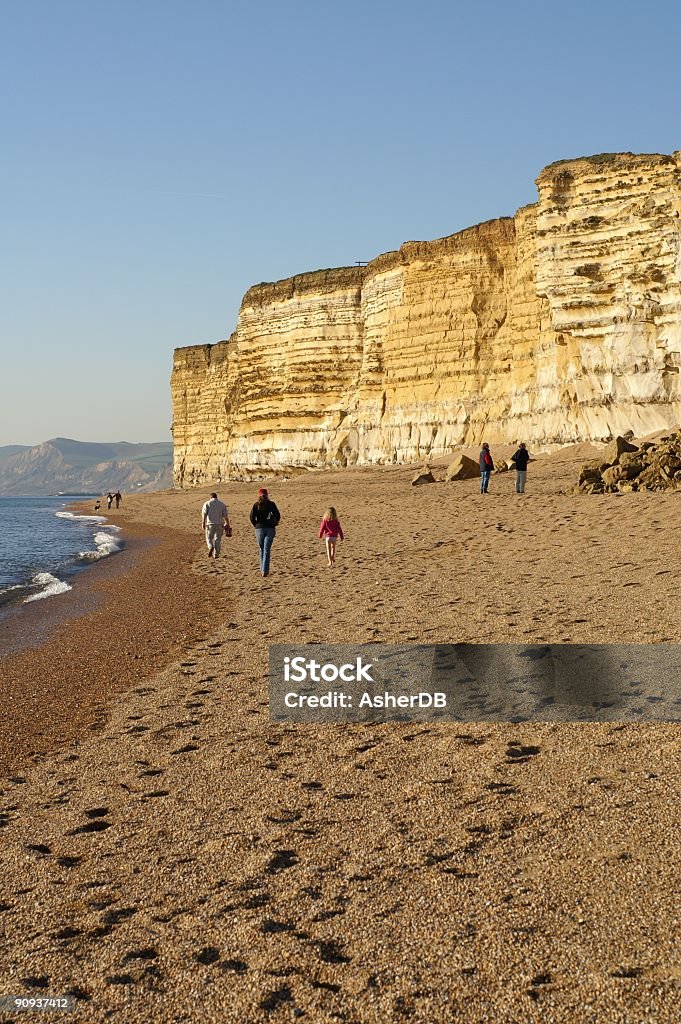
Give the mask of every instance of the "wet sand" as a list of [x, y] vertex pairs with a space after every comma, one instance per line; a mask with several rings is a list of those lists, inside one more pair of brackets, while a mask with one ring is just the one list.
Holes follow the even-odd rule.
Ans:
[[[223, 486], [235, 529], [224, 559], [210, 564], [196, 529], [204, 491], [126, 499], [125, 517], [147, 532], [172, 522], [185, 543], [187, 563], [179, 574], [173, 556], [155, 559], [163, 592], [175, 591], [191, 628], [168, 627], [165, 654], [177, 643], [183, 654], [160, 672], [146, 666], [117, 681], [124, 691], [102, 696], [95, 723], [80, 719], [72, 740], [5, 782], [0, 803], [3, 992], [76, 993], [76, 1020], [400, 1022], [676, 1022], [679, 997], [679, 727], [667, 725], [412, 725], [294, 726], [268, 722], [267, 645], [273, 642], [639, 642], [681, 641], [681, 494], [584, 497], [570, 494], [578, 463], [570, 451], [530, 464], [526, 496], [514, 495], [512, 475], [493, 475], [490, 495], [479, 496], [476, 481], [409, 487], [413, 469], [360, 470], [270, 484], [284, 517], [273, 548], [272, 576], [262, 581], [247, 514], [257, 486]], [[141, 580], [135, 601], [124, 601], [129, 585], [118, 577], [121, 605], [113, 618], [111, 598], [96, 612], [105, 617], [80, 640], [97, 655], [100, 636], [112, 634], [112, 648], [143, 652], [144, 633], [126, 641], [129, 608], [143, 604], [150, 632], [158, 629], [158, 609]], [[315, 532], [326, 505], [336, 505], [347, 536], [330, 570]], [[64, 659], [51, 667], [64, 701], [69, 700], [76, 621], [60, 639]], [[219, 621], [201, 618], [206, 600]], [[49, 665], [31, 673], [43, 685]]]
[[196, 635], [218, 622], [225, 601], [218, 602], [192, 568], [197, 535], [146, 523], [143, 528], [119, 515], [118, 522], [125, 522], [122, 551], [87, 568], [73, 578], [72, 591], [12, 611], [0, 624], [0, 650], [11, 655], [0, 660], [0, 777], [19, 770], [37, 756], [77, 738], [89, 730], [97, 732], [106, 716], [106, 701], [172, 662]]

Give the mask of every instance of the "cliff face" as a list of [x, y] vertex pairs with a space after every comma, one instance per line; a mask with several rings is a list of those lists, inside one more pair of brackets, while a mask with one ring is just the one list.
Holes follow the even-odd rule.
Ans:
[[587, 158], [549, 166], [538, 177], [539, 202], [509, 218], [489, 222], [434, 242], [411, 242], [363, 267], [321, 271], [251, 288], [244, 297], [235, 334], [227, 342], [176, 350], [173, 372], [175, 479], [180, 486], [274, 471], [371, 462], [399, 462], [444, 455], [455, 445], [524, 439], [533, 445], [603, 439], [630, 429], [641, 435], [681, 421], [681, 151], [673, 156], [621, 154]]

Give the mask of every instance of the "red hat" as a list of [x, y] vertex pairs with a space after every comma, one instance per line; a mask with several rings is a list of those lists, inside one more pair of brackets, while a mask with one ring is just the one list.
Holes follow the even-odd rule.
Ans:
[[259, 488], [258, 495], [267, 497], [268, 493], [267, 489], [263, 488]]

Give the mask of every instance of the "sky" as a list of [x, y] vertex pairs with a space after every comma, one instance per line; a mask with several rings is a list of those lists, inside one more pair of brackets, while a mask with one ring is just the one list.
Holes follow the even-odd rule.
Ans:
[[0, 444], [37, 444], [56, 435], [88, 441], [157, 441], [170, 439], [171, 412], [169, 381], [174, 347], [217, 342], [234, 331], [243, 292], [256, 283], [372, 258], [409, 240], [440, 237], [536, 201], [535, 178], [548, 162], [601, 152], [671, 152], [681, 148], [681, 112], [678, 70], [681, 6], [674, 2], [491, 2], [350, 0], [334, 5], [314, 0], [231, 2], [227, 0], [0, 0], [0, 238]]

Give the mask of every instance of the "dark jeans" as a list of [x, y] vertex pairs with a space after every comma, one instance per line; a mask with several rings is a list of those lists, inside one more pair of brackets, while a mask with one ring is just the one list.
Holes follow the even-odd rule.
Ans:
[[260, 551], [260, 564], [261, 572], [265, 575], [269, 574], [270, 554], [271, 548], [275, 535], [275, 527], [256, 527], [255, 531]]
[[480, 490], [482, 494], [488, 491], [488, 488], [491, 472], [490, 470], [481, 471], [481, 479]]

